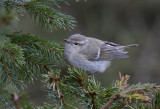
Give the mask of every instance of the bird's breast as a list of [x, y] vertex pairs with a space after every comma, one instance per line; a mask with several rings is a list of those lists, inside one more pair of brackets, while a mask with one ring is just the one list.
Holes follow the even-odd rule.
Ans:
[[88, 72], [91, 73], [101, 72], [101, 73], [105, 71], [107, 67], [108, 68], [110, 65], [110, 61], [90, 61], [86, 59], [84, 58], [86, 57], [80, 56], [74, 56], [72, 57], [68, 60], [71, 65], [75, 67], [80, 68], [83, 70]]

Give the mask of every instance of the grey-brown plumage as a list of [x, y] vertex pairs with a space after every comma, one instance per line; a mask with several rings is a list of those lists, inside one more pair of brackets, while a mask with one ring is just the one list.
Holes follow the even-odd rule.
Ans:
[[85, 35], [76, 34], [71, 36], [67, 39], [65, 39], [66, 43], [64, 52], [67, 59], [71, 65], [76, 67], [81, 68], [86, 71], [90, 73], [102, 72], [106, 71], [104, 70], [110, 66], [110, 61], [115, 59], [126, 58], [128, 57], [127, 52], [123, 49], [130, 47], [138, 46], [138, 44], [134, 44], [123, 46], [116, 44], [112, 42], [104, 41], [94, 38], [83, 36]]

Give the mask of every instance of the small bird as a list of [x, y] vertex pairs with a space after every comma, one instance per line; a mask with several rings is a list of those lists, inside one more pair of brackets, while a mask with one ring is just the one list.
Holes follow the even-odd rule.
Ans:
[[127, 58], [128, 57], [127, 53], [129, 52], [124, 51], [125, 48], [138, 46], [138, 44], [132, 44], [124, 46], [118, 44], [112, 43], [114, 42], [103, 41], [95, 38], [87, 37], [83, 35], [79, 34], [73, 34], [75, 35], [71, 35], [68, 39], [64, 39], [65, 43], [66, 41], [64, 53], [66, 58], [71, 65], [77, 68], [80, 68], [90, 74], [94, 74], [100, 72], [102, 73], [103, 72], [109, 67], [112, 60], [123, 58]]

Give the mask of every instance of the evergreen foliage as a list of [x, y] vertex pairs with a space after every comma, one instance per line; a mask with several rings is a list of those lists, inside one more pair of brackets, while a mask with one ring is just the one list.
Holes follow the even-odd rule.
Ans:
[[[120, 80], [115, 81], [107, 87], [102, 87], [100, 82], [96, 81], [93, 75], [89, 75], [85, 72], [79, 69], [69, 66], [66, 61], [63, 53], [65, 45], [51, 41], [48, 41], [42, 37], [29, 34], [25, 34], [16, 32], [12, 32], [11, 26], [13, 22], [11, 21], [18, 20], [17, 15], [22, 15], [27, 9], [28, 14], [35, 19], [35, 22], [38, 22], [44, 28], [52, 30], [53, 28], [58, 29], [72, 29], [75, 25], [75, 20], [69, 15], [64, 14], [57, 10], [52, 7], [52, 5], [59, 8], [61, 3], [68, 4], [68, 1], [64, 0], [1, 0], [0, 3], [1, 12], [0, 17], [0, 109], [31, 109], [35, 108], [42, 109], [79, 109], [83, 108], [96, 109], [116, 109], [127, 108], [146, 109], [159, 108], [160, 102], [160, 93], [159, 95], [160, 86], [153, 84], [148, 83], [146, 84], [139, 84], [129, 85], [127, 82], [130, 77], [127, 75], [122, 77], [120, 73]], [[33, 107], [29, 101], [26, 94], [24, 92], [23, 87], [26, 87], [27, 82], [34, 82], [33, 80], [40, 76], [46, 85], [44, 89], [48, 94], [48, 98], [51, 102], [46, 103], [42, 106], [37, 107]], [[68, 65], [68, 71], [65, 75], [61, 75], [61, 66], [65, 64]]]
[[0, 5], [3, 9], [4, 7], [6, 11], [9, 12], [12, 10], [16, 11], [21, 15], [23, 15], [25, 9], [31, 17], [33, 16], [36, 22], [37, 20], [37, 18], [41, 26], [47, 28], [51, 30], [53, 29], [53, 26], [56, 30], [58, 28], [69, 29], [74, 27], [75, 26], [75, 22], [74, 18], [69, 15], [64, 14], [57, 10], [53, 8], [48, 4], [52, 3], [55, 6], [59, 7], [61, 6], [57, 4], [63, 2], [66, 4], [67, 4], [67, 1], [63, 0], [2, 0], [0, 3]]

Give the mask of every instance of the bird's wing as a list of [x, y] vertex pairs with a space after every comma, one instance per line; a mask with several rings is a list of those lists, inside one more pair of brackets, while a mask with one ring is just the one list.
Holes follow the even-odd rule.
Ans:
[[84, 56], [86, 56], [84, 57], [90, 61], [94, 61], [98, 59], [100, 54], [100, 50], [102, 50], [100, 48], [103, 43], [104, 45], [104, 42], [97, 39], [93, 40], [95, 41], [91, 40], [88, 41], [86, 46], [83, 47], [85, 48], [81, 50], [80, 53], [81, 54]]
[[103, 42], [102, 40], [102, 42], [98, 40], [96, 42], [95, 40], [93, 41], [88, 42], [87, 48], [86, 46], [85, 49], [81, 50], [80, 53], [81, 54], [83, 54], [87, 60], [88, 59], [90, 61], [110, 61], [114, 59], [126, 58], [128, 57], [127, 53], [129, 52], [124, 51], [124, 49], [129, 47], [138, 46], [138, 44], [134, 44], [123, 46], [122, 46], [118, 44], [116, 44], [112, 42], [105, 41]]
[[112, 42], [106, 41], [104, 41], [104, 43], [112, 46], [120, 46], [120, 45]]
[[123, 50], [126, 48], [131, 47], [138, 46], [138, 44], [134, 44], [123, 46], [122, 46], [118, 44], [112, 43], [114, 42], [109, 42], [105, 41], [105, 44], [101, 45], [100, 50], [100, 55], [98, 59], [96, 60], [103, 61], [109, 61], [115, 59], [125, 58], [130, 57], [126, 54], [129, 52]]

